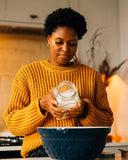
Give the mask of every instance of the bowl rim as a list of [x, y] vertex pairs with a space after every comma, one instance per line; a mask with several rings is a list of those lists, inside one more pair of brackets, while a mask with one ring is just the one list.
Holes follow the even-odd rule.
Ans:
[[79, 127], [75, 126], [73, 127], [36, 127], [38, 128], [51, 129], [60, 129], [58, 128], [63, 129], [79, 129], [77, 128], [82, 129], [92, 129], [95, 128], [93, 129], [100, 128], [112, 128], [109, 126], [86, 126], [88, 127], [80, 126], [82, 127], [77, 126]]
[[61, 134], [66, 133], [64, 134], [69, 133], [75, 134], [73, 133], [84, 134], [95, 134], [93, 133], [97, 134], [101, 134], [108, 133], [106, 134], [110, 133], [111, 129], [111, 127], [109, 126], [100, 126], [96, 127], [97, 126], [93, 127], [37, 127], [37, 132], [41, 134], [45, 134], [46, 132], [46, 134], [50, 133], [48, 134], [55, 133], [53, 134], [63, 133]]

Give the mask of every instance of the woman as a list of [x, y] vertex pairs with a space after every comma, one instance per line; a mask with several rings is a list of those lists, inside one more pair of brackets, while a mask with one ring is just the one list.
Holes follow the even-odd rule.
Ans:
[[[21, 153], [22, 157], [43, 156], [45, 153], [42, 146], [43, 145], [40, 136], [37, 132], [37, 127], [72, 126], [111, 126], [113, 121], [113, 115], [109, 105], [104, 85], [99, 74], [94, 69], [90, 68], [85, 65], [78, 63], [76, 53], [78, 42], [87, 31], [85, 18], [77, 12], [68, 7], [63, 9], [59, 9], [50, 14], [46, 19], [45, 24], [45, 32], [48, 42], [50, 49], [51, 55], [51, 59], [49, 60], [40, 61], [31, 63], [24, 66], [19, 70], [14, 80], [10, 100], [7, 109], [5, 113], [5, 120], [8, 127], [12, 134], [19, 136], [24, 134], [24, 138]], [[66, 111], [56, 107], [57, 101], [53, 97], [53, 88], [63, 81], [69, 81], [73, 82], [76, 86], [80, 97], [80, 100], [77, 106]], [[61, 119], [65, 114], [67, 118]]]

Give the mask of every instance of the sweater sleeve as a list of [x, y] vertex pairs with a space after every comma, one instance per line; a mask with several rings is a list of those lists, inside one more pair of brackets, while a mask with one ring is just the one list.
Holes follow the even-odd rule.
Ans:
[[84, 100], [87, 104], [87, 108], [88, 112], [85, 118], [83, 118], [79, 119], [81, 125], [84, 126], [111, 126], [113, 122], [113, 114], [109, 105], [109, 104], [106, 91], [105, 88], [105, 87], [99, 74], [97, 72], [96, 76], [95, 89], [95, 94], [94, 103], [92, 103], [90, 99], [86, 98], [84, 98]]
[[25, 70], [25, 67], [22, 67], [17, 74], [13, 82], [11, 94], [8, 106], [5, 112], [5, 121], [8, 128], [12, 134], [17, 135], [27, 135], [37, 130], [37, 127], [41, 126], [47, 115], [47, 113], [46, 111], [44, 116], [40, 110], [39, 104], [39, 100], [38, 99], [34, 101], [31, 102], [30, 92], [29, 87], [27, 74]]

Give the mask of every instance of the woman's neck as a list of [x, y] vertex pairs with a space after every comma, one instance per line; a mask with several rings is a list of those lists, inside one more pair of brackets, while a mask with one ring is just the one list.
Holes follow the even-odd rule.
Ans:
[[73, 61], [71, 62], [66, 63], [68, 64], [58, 64], [54, 63], [50, 60], [48, 60], [49, 63], [56, 66], [64, 67], [68, 67], [73, 65], [75, 63]]

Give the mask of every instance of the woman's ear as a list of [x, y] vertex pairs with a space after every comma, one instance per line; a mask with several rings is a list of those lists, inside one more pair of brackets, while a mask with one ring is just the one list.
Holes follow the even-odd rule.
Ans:
[[50, 42], [51, 36], [48, 36], [47, 39], [48, 45], [50, 45]]

